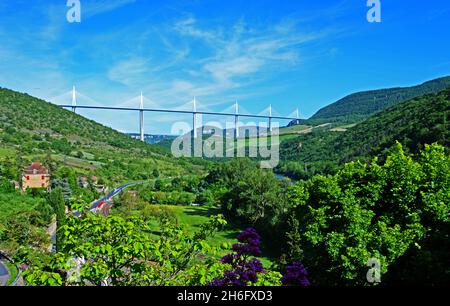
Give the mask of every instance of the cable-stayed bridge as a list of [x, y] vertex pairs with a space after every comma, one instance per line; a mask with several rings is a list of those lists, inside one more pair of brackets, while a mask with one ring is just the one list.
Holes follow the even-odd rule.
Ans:
[[[236, 100], [234, 107], [234, 111], [228, 110], [222, 112], [218, 112], [206, 110], [197, 110], [197, 101], [195, 97], [192, 101], [192, 109], [190, 110], [176, 108], [174, 109], [168, 109], [157, 107], [144, 107], [144, 97], [142, 93], [139, 97], [140, 104], [139, 108], [128, 106], [116, 106], [94, 105], [85, 105], [77, 103], [77, 97], [81, 96], [87, 101], [96, 103], [96, 101], [78, 92], [75, 87], [69, 92], [60, 96], [49, 99], [52, 102], [63, 108], [71, 109], [74, 113], [78, 109], [101, 110], [128, 111], [134, 111], [139, 112], [140, 141], [145, 141], [144, 124], [144, 112], [151, 112], [173, 113], [184, 114], [192, 114], [192, 120], [193, 128], [192, 130], [194, 139], [197, 137], [197, 115], [232, 116], [234, 117], [235, 135], [237, 139], [239, 136], [239, 117], [258, 118], [269, 119], [269, 131], [273, 130], [272, 119], [291, 120], [299, 120], [299, 113], [298, 109], [294, 112], [287, 116], [278, 115], [274, 111], [271, 105], [262, 112], [258, 114], [252, 114], [240, 111], [240, 107]], [[70, 94], [71, 98], [70, 104], [59, 103], [54, 100], [68, 95], [66, 94]], [[137, 98], [122, 103], [125, 104]]]

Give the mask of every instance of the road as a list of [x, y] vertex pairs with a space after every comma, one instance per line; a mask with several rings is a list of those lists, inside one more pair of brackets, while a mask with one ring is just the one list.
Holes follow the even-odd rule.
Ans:
[[0, 286], [6, 286], [7, 283], [10, 277], [9, 271], [8, 270], [5, 265], [4, 265], [2, 261], [0, 261]]
[[[121, 193], [123, 190], [129, 187], [136, 185], [140, 183], [129, 183], [118, 187], [114, 189], [106, 195], [98, 200], [95, 201], [91, 203], [89, 210], [92, 211], [100, 207], [104, 203], [114, 197]], [[75, 212], [74, 215], [78, 217], [83, 213], [80, 212]]]
[[126, 188], [136, 185], [138, 183], [130, 183], [118, 187], [114, 189], [109, 193], [105, 196], [98, 200], [93, 202], [90, 208], [90, 210], [96, 209], [99, 206], [103, 203], [119, 194]]

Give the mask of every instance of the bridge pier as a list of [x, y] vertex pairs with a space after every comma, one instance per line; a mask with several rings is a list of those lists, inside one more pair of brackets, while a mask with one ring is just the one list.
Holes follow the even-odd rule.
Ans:
[[196, 139], [197, 137], [197, 125], [196, 118], [196, 114], [194, 111], [193, 116], [193, 138]]
[[145, 141], [144, 128], [144, 117], [143, 104], [144, 100], [143, 98], [143, 94], [141, 91], [140, 109], [139, 113], [140, 121], [140, 140], [144, 142]]
[[140, 114], [140, 140], [144, 142], [145, 141], [144, 130], [144, 113], [141, 109]]
[[272, 126], [272, 106], [270, 103], [269, 110], [269, 132], [271, 133], [273, 131]]
[[76, 91], [75, 86], [73, 86], [72, 95], [72, 110], [75, 114], [76, 112]]

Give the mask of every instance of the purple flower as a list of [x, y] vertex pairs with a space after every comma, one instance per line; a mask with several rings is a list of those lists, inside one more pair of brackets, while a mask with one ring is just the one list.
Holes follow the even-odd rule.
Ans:
[[232, 264], [232, 263], [234, 260], [234, 255], [232, 254], [229, 254], [225, 255], [223, 258], [222, 256], [221, 262], [225, 264]]
[[248, 228], [243, 231], [237, 236], [238, 241], [242, 243], [247, 243], [253, 245], [259, 245], [260, 243], [261, 238], [254, 228]]
[[286, 272], [282, 278], [281, 281], [283, 285], [288, 286], [300, 286], [305, 287], [310, 286], [310, 283], [307, 277], [308, 276], [307, 272], [305, 268], [301, 262], [295, 262], [291, 264], [293, 265], [288, 266]]
[[222, 263], [231, 265], [232, 269], [224, 272], [223, 278], [212, 281], [209, 285], [216, 286], [225, 286], [229, 285], [234, 286], [246, 286], [249, 282], [254, 283], [258, 281], [258, 273], [262, 273], [264, 270], [263, 266], [257, 258], [248, 259], [247, 256], [261, 256], [260, 244], [261, 238], [254, 228], [248, 228], [237, 236], [239, 243], [234, 244], [232, 247], [234, 253], [226, 255], [220, 259]]

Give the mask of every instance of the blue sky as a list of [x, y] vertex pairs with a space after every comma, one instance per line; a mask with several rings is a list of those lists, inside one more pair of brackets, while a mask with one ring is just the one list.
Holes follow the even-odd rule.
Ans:
[[[366, 0], [318, 1], [286, 0], [212, 1], [81, 0], [81, 23], [68, 23], [66, 19], [66, 0], [1, 0], [0, 5], [0, 86], [24, 92], [57, 103], [70, 103], [69, 91], [75, 84], [80, 94], [78, 103], [126, 106], [139, 106], [138, 95], [143, 91], [147, 107], [188, 108], [194, 95], [198, 99], [198, 109], [221, 111], [228, 110], [237, 99], [244, 110], [254, 113], [265, 112], [271, 103], [278, 114], [289, 115], [298, 107], [303, 117], [309, 117], [322, 107], [356, 91], [388, 87], [414, 85], [433, 78], [450, 74], [450, 3], [446, 0], [423, 1], [381, 0], [382, 23], [368, 23]], [[138, 130], [137, 114], [108, 112], [98, 113], [83, 111], [82, 114], [119, 130], [133, 132]], [[169, 133], [174, 120], [190, 122], [190, 118], [182, 115], [147, 114], [145, 128], [147, 133]], [[203, 122], [219, 119], [205, 116]]]

